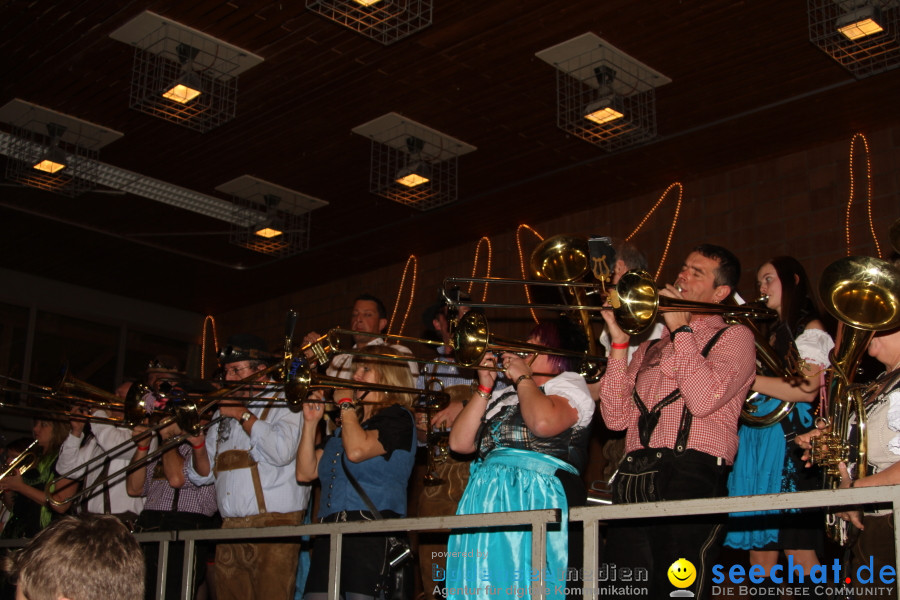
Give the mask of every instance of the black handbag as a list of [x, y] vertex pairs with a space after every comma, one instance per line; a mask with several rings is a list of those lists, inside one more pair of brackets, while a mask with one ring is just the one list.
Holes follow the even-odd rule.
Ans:
[[[387, 600], [402, 600], [411, 597], [413, 581], [412, 562], [415, 556], [408, 541], [392, 535], [386, 537], [386, 543], [385, 560], [382, 568], [380, 584], [376, 585], [375, 596]], [[356, 479], [345, 465], [346, 456], [342, 454], [342, 467], [347, 478], [369, 509], [376, 520], [384, 518]]]

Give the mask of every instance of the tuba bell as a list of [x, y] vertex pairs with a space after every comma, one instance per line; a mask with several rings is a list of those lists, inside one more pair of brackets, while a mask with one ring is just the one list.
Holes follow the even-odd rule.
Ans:
[[[543, 241], [531, 254], [530, 263], [532, 275], [539, 280], [562, 283], [570, 283], [585, 280], [592, 272], [590, 266], [591, 257], [587, 239], [579, 236], [557, 235]], [[597, 339], [593, 333], [591, 316], [587, 310], [583, 309], [575, 311], [588, 341], [588, 355], [596, 357], [601, 355]], [[582, 287], [565, 287], [576, 306], [587, 306], [587, 291]], [[605, 369], [595, 369], [593, 373], [585, 374], [585, 379], [590, 383], [597, 382]]]
[[[827, 403], [820, 418], [826, 427], [827, 431], [813, 441], [811, 455], [813, 462], [822, 466], [825, 488], [837, 488], [840, 483], [838, 463], [856, 460], [859, 478], [865, 476], [867, 470], [866, 451], [867, 444], [865, 407], [863, 395], [853, 383], [862, 355], [875, 332], [889, 330], [900, 326], [900, 271], [889, 262], [877, 258], [854, 256], [841, 259], [833, 263], [823, 272], [819, 287], [820, 299], [827, 310], [839, 321], [835, 344], [830, 356], [832, 368], [826, 381]], [[849, 440], [852, 413], [857, 417], [859, 436], [856, 456], [851, 455]]]

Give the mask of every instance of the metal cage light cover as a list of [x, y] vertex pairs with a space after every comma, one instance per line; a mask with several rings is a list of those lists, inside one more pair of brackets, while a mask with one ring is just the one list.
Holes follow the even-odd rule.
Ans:
[[900, 64], [900, 3], [896, 0], [808, 0], [809, 37], [811, 42], [859, 79], [894, 69]]
[[229, 240], [233, 244], [264, 254], [281, 257], [293, 256], [310, 248], [311, 211], [327, 204], [327, 202], [250, 176], [245, 175], [216, 187], [216, 189], [232, 196], [233, 207]]
[[314, 12], [385, 45], [389, 45], [427, 27], [432, 24], [433, 0], [306, 0], [306, 7]]
[[539, 52], [535, 55], [556, 68], [557, 79], [557, 123], [560, 128], [609, 152], [613, 152], [651, 140], [657, 136], [655, 88], [670, 82], [668, 78], [626, 54], [592, 33], [587, 33]]
[[6, 178], [26, 186], [74, 197], [96, 188], [99, 149], [122, 136], [119, 132], [15, 98], [0, 108], [0, 120], [9, 123], [11, 133], [5, 153], [9, 156], [6, 168]]
[[477, 149], [473, 146], [395, 113], [388, 113], [369, 122], [354, 128], [353, 132], [371, 139], [370, 192], [421, 211], [427, 211], [455, 201], [458, 197], [458, 157]]
[[112, 33], [111, 38], [133, 45], [135, 49], [129, 107], [200, 132], [206, 132], [234, 118], [236, 114], [238, 75], [263, 61], [261, 57], [211, 36], [146, 10]]

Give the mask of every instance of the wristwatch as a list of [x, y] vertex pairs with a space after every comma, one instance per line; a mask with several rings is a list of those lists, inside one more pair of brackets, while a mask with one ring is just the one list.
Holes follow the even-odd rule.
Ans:
[[677, 333], [682, 332], [693, 333], [693, 329], [687, 325], [682, 325], [684, 326], [679, 327], [672, 332], [672, 336], [674, 339], [674, 337]]
[[241, 415], [239, 419], [240, 424], [242, 425], [248, 421], [253, 417], [252, 413], [248, 411], [244, 411]]

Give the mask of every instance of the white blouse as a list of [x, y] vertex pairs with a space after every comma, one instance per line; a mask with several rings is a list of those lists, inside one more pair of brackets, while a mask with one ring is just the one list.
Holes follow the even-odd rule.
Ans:
[[807, 328], [795, 340], [795, 344], [799, 353], [800, 357], [809, 363], [813, 363], [822, 366], [826, 366], [830, 364], [829, 354], [834, 346], [834, 342], [829, 334], [823, 330], [812, 328]]

